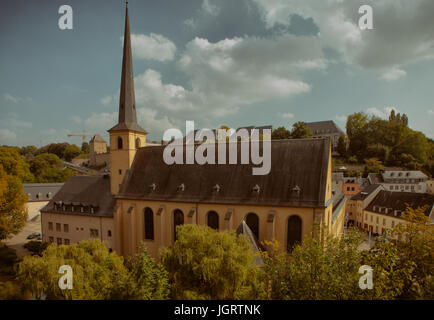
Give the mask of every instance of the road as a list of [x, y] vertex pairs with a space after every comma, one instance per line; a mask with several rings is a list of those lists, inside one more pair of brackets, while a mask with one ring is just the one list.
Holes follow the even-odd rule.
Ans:
[[21, 257], [31, 253], [22, 246], [30, 240], [25, 239], [30, 233], [37, 232], [41, 233], [41, 229], [40, 214], [30, 221], [27, 221], [25, 226], [21, 232], [12, 238], [5, 241], [4, 243], [9, 247], [15, 249], [18, 257]]

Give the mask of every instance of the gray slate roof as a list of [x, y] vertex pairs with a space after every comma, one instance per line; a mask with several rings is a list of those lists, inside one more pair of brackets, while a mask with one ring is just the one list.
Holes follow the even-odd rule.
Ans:
[[[393, 192], [389, 191], [381, 190], [377, 195], [371, 202], [367, 207], [366, 210], [374, 212], [379, 212], [374, 210], [374, 206], [379, 207], [387, 208], [404, 212], [407, 204], [414, 209], [427, 205], [427, 209], [425, 213], [428, 217], [433, 208], [434, 202], [434, 195], [428, 194], [408, 192]], [[388, 214], [384, 213], [382, 214], [393, 216], [394, 212], [389, 210]], [[400, 217], [401, 213], [397, 216]]]
[[[68, 214], [86, 215], [92, 216], [113, 217], [113, 209], [115, 204], [115, 200], [110, 191], [110, 179], [108, 175], [103, 176], [75, 176], [70, 178], [47, 205], [40, 212], [56, 212], [54, 209], [54, 203], [74, 204], [77, 207], [76, 212], [67, 211]], [[79, 209], [80, 205], [87, 206], [91, 205], [96, 208], [95, 213], [81, 213]], [[56, 210], [61, 213], [66, 213], [60, 210]]]
[[[180, 164], [166, 165], [163, 160], [163, 146], [141, 148], [137, 152], [131, 168], [123, 181], [118, 198], [164, 201], [198, 202], [207, 203], [238, 204], [313, 207], [321, 207], [325, 205], [325, 197], [327, 174], [330, 152], [330, 144], [329, 139], [293, 139], [289, 140], [271, 140], [271, 170], [268, 175], [258, 176], [252, 175], [252, 164], [239, 165], [216, 165]], [[237, 147], [238, 151], [238, 159], [240, 159], [240, 144], [249, 142], [239, 142]], [[252, 190], [257, 184], [260, 188], [259, 194]], [[299, 193], [293, 190], [296, 186], [301, 189]], [[218, 183], [219, 191], [214, 190]], [[155, 184], [155, 190], [150, 186]], [[179, 187], [183, 184], [184, 188]]]
[[48, 201], [53, 198], [54, 195], [60, 190], [64, 183], [31, 183], [29, 184], [23, 184], [24, 189], [24, 193], [28, 195], [28, 202], [44, 201]]
[[313, 135], [329, 134], [333, 133], [340, 134], [344, 134], [344, 132], [336, 125], [334, 121], [330, 120], [328, 121], [310, 122], [305, 124], [312, 130]]

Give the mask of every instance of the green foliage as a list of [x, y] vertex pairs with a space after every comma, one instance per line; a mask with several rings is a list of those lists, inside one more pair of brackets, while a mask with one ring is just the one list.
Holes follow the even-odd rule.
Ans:
[[340, 135], [338, 141], [337, 150], [336, 150], [339, 154], [340, 156], [345, 157], [347, 154], [347, 144], [346, 137], [344, 135]]
[[70, 144], [66, 142], [62, 143], [53, 143], [40, 148], [38, 150], [35, 155], [41, 154], [44, 153], [51, 153], [57, 155], [58, 158], [63, 158], [66, 149]]
[[271, 139], [273, 140], [277, 140], [290, 139], [291, 137], [291, 132], [289, 131], [284, 127], [278, 127], [272, 131]]
[[258, 268], [253, 264], [254, 256], [248, 240], [243, 236], [237, 236], [233, 233], [225, 232], [218, 232], [210, 228], [193, 225], [177, 226], [177, 241], [162, 254], [162, 262], [170, 276], [172, 299], [246, 299], [261, 298], [264, 293], [261, 285], [257, 280]]
[[274, 243], [272, 253], [263, 253], [264, 262], [263, 275], [265, 281], [269, 284], [268, 290], [271, 299], [301, 299], [306, 300], [339, 299], [360, 299], [364, 294], [358, 285], [360, 275], [358, 271], [361, 265], [362, 256], [358, 248], [361, 242], [361, 238], [357, 232], [353, 231], [341, 240], [328, 236], [324, 242], [314, 237], [306, 238], [302, 246], [297, 246], [290, 256], [278, 251], [278, 246]]
[[44, 242], [38, 241], [33, 240], [26, 243], [23, 247], [27, 249], [29, 251], [40, 256], [42, 256], [43, 251], [47, 248], [49, 244], [48, 242]]
[[408, 119], [406, 115], [397, 114], [392, 110], [388, 121], [373, 117], [369, 117], [363, 113], [356, 113], [349, 116], [347, 122], [346, 128], [348, 137], [350, 141], [349, 155], [357, 157], [359, 161], [369, 158], [377, 158], [385, 164], [391, 166], [402, 166], [411, 169], [423, 169], [428, 173], [432, 174], [431, 162], [434, 161], [433, 149], [434, 144], [429, 141], [424, 134], [408, 128]]
[[8, 247], [4, 244], [0, 242], [0, 274], [6, 275], [10, 275], [13, 274], [13, 265], [17, 262], [17, 258], [16, 251], [13, 249]]
[[297, 122], [293, 124], [293, 127], [291, 133], [291, 138], [296, 139], [300, 139], [309, 138], [313, 136], [311, 129], [307, 126], [305, 122]]
[[371, 158], [369, 159], [365, 159], [366, 171], [370, 173], [379, 173], [382, 169], [383, 171], [384, 167], [382, 163], [379, 159], [375, 158]]
[[81, 148], [81, 152], [85, 154], [91, 153], [90, 152], [90, 147], [89, 143], [85, 142], [83, 142]]
[[8, 281], [4, 282], [0, 281], [0, 300], [16, 300], [23, 299], [23, 296], [21, 292], [20, 287], [17, 283], [12, 281]]
[[70, 161], [77, 156], [81, 154], [81, 149], [79, 148], [75, 145], [70, 145], [68, 146], [67, 146], [64, 152], [63, 157], [66, 161]]
[[0, 163], [0, 240], [5, 239], [12, 234], [18, 234], [24, 226], [28, 215], [26, 206], [25, 206], [27, 199], [27, 195], [25, 195], [23, 186], [19, 177], [7, 174], [3, 168], [3, 167]]
[[33, 182], [34, 178], [29, 169], [29, 165], [26, 162], [21, 156], [17, 148], [9, 147], [0, 147], [0, 165], [2, 165], [5, 172], [9, 175], [17, 177], [24, 183]]
[[25, 156], [23, 157], [31, 156], [35, 155], [38, 149], [35, 146], [31, 145], [32, 146], [27, 146], [21, 147], [19, 151], [20, 155]]
[[69, 168], [64, 169], [62, 161], [54, 154], [47, 153], [43, 153], [36, 156], [30, 162], [30, 169], [34, 176], [36, 181], [40, 183], [59, 182], [64, 182], [68, 180], [72, 174], [72, 172]]
[[348, 163], [351, 164], [357, 164], [358, 162], [357, 157], [355, 156], [350, 156], [348, 159]]
[[168, 273], [161, 264], [157, 264], [149, 255], [145, 244], [141, 244], [140, 251], [130, 263], [131, 273], [134, 285], [133, 293], [132, 294], [136, 299], [149, 300], [158, 300], [167, 299], [169, 295], [169, 282]]
[[[25, 256], [19, 265], [17, 276], [21, 283], [24, 290], [29, 290], [35, 298], [39, 298], [43, 292], [50, 299], [121, 299], [130, 298], [133, 285], [127, 269], [124, 264], [123, 258], [113, 253], [109, 253], [104, 243], [98, 240], [91, 241], [82, 241], [78, 244], [57, 246], [53, 244], [49, 245], [43, 253], [42, 257], [34, 256]], [[73, 290], [61, 290], [57, 284], [61, 275], [57, 272], [62, 265], [71, 265], [73, 272]]]

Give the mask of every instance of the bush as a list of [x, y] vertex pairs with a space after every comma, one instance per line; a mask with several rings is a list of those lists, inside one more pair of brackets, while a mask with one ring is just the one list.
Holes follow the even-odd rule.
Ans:
[[29, 251], [40, 256], [41, 256], [44, 250], [48, 247], [49, 243], [47, 242], [43, 242], [32, 240], [34, 241], [30, 241], [25, 244], [24, 247], [25, 248]]
[[3, 274], [10, 275], [14, 273], [13, 267], [16, 262], [17, 262], [17, 258], [16, 251], [12, 249], [1, 243], [0, 244], [0, 273]]
[[169, 274], [171, 285], [171, 294], [173, 299], [259, 299], [264, 296], [263, 288], [257, 279], [258, 267], [253, 264], [254, 256], [251, 246], [247, 238], [243, 236], [237, 236], [233, 233], [216, 231], [210, 228], [194, 225], [184, 225], [177, 227], [177, 241], [162, 254], [162, 262]]

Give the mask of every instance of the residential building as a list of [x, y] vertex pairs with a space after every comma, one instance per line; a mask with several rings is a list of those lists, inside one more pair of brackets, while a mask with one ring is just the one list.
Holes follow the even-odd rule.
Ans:
[[399, 223], [408, 223], [402, 218], [402, 214], [407, 211], [407, 205], [414, 209], [425, 207], [425, 214], [434, 224], [434, 195], [409, 192], [394, 192], [382, 190], [375, 197], [364, 210], [361, 223], [361, 228], [366, 231], [374, 234], [385, 234], [386, 229], [391, 229]]
[[24, 192], [27, 196], [27, 200], [26, 205], [28, 212], [28, 221], [34, 218], [40, 214], [40, 209], [44, 207], [54, 196], [61, 188], [63, 185], [63, 183], [26, 183], [28, 184], [23, 184]]
[[371, 173], [368, 175], [368, 179], [371, 184], [382, 184], [386, 190], [393, 192], [406, 192], [427, 193], [427, 186], [428, 176], [420, 171], [401, 171], [391, 170], [389, 171], [383, 171], [377, 174], [375, 173]]

